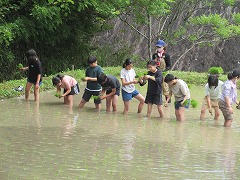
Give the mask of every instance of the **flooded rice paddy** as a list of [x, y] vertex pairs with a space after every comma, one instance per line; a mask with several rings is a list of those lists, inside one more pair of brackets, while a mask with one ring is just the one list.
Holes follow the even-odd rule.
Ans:
[[211, 115], [207, 113], [205, 122], [199, 122], [201, 102], [204, 90], [198, 87], [190, 89], [192, 98], [198, 100], [199, 104], [197, 108], [191, 108], [185, 112], [187, 121], [180, 123], [176, 122], [173, 105], [163, 109], [166, 115], [165, 119], [159, 119], [157, 109], [154, 108], [151, 120], [146, 118], [146, 105], [141, 115], [137, 114], [137, 100], [132, 100], [129, 115], [122, 115], [123, 103], [120, 95], [117, 113], [105, 113], [105, 100], [102, 104], [102, 110], [98, 113], [93, 109], [94, 105], [92, 100], [80, 111], [76, 107], [80, 101], [82, 94], [75, 96], [73, 110], [62, 104], [62, 100], [54, 97], [54, 91], [41, 92], [41, 99], [39, 104], [31, 100], [27, 102], [21, 97], [0, 101], [0, 107], [0, 179], [124, 179], [240, 179], [240, 110], [234, 109], [234, 120], [232, 128], [224, 128], [222, 113], [218, 122], [214, 121]]

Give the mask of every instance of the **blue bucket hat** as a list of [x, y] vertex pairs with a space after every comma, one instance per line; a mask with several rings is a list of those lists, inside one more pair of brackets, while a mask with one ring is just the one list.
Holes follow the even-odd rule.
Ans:
[[162, 40], [158, 40], [156, 43], [156, 47], [162, 47], [166, 45], [166, 43]]

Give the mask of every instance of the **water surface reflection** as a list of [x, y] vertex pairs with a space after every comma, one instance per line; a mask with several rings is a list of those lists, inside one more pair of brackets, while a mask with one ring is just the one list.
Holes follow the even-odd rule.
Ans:
[[[0, 179], [79, 179], [83, 178], [90, 179], [178, 179], [236, 179], [240, 177], [240, 164], [239, 143], [240, 139], [238, 119], [240, 112], [236, 110], [233, 128], [222, 128], [223, 118], [218, 122], [213, 121], [211, 115], [207, 116], [205, 122], [199, 122], [200, 109], [191, 109], [186, 112], [186, 121], [182, 123], [176, 122], [173, 107], [165, 109], [166, 115], [165, 119], [159, 119], [157, 110], [155, 108], [151, 119], [145, 118], [146, 106], [141, 116], [135, 113], [137, 102], [132, 100], [129, 115], [125, 116], [120, 112], [114, 113], [107, 113], [103, 110], [98, 113], [91, 107], [95, 106], [89, 102], [81, 112], [76, 107], [80, 100], [80, 95], [75, 97], [73, 109], [63, 105], [61, 100], [55, 98], [52, 92], [41, 93], [41, 99], [39, 104], [19, 98], [1, 101], [0, 142]], [[119, 111], [123, 110], [123, 104], [119, 99]]]

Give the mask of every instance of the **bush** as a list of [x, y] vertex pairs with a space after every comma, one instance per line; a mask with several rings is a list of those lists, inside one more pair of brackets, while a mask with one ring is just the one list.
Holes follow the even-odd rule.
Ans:
[[224, 72], [222, 68], [223, 67], [212, 67], [208, 70], [209, 74], [214, 75], [218, 75], [223, 73]]

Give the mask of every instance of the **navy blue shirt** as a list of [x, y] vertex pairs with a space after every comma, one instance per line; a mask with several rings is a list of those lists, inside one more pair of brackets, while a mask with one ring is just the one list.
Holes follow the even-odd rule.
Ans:
[[116, 89], [120, 89], [120, 83], [118, 79], [114, 76], [110, 75], [107, 75], [107, 79], [106, 83], [102, 85], [103, 89], [106, 90], [110, 90], [116, 88]]
[[153, 80], [149, 78], [148, 80], [148, 84], [147, 93], [148, 95], [152, 95], [159, 94], [159, 96], [162, 92], [162, 84], [163, 80], [162, 73], [158, 68], [157, 71], [155, 73], [148, 71], [148, 75], [153, 76], [155, 77], [155, 81], [153, 81]]

